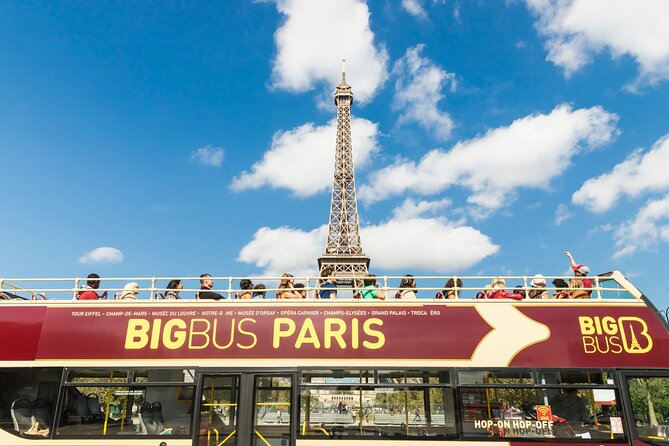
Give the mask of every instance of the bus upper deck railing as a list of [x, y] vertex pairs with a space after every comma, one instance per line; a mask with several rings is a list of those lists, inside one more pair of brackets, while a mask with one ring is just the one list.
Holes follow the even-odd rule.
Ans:
[[[454, 300], [485, 299], [510, 299], [531, 301], [536, 300], [578, 297], [597, 300], [610, 299], [637, 300], [643, 294], [619, 272], [615, 271], [590, 277], [591, 287], [569, 283], [574, 277], [556, 276], [544, 276], [546, 286], [533, 286], [533, 276], [416, 276], [411, 278], [416, 282], [411, 288], [419, 300], [432, 299]], [[87, 282], [88, 278], [23, 278], [19, 279], [0, 279], [0, 302], [15, 300], [44, 300], [77, 301]], [[136, 277], [132, 278], [101, 278], [99, 287], [95, 291], [99, 293], [107, 292], [108, 297], [105, 301], [163, 301], [168, 290], [167, 283], [176, 278], [156, 277]], [[227, 277], [210, 277], [217, 283], [209, 291], [218, 293], [226, 300], [246, 301], [237, 297], [247, 293], [255, 295], [250, 301], [274, 300], [277, 292], [286, 290], [278, 287], [282, 277]], [[361, 297], [362, 279], [358, 277], [348, 277], [338, 276], [337, 298], [354, 300]], [[319, 299], [324, 278], [314, 277], [294, 277], [294, 282], [303, 284], [303, 288], [291, 287], [291, 291], [300, 291], [304, 297], [298, 301]], [[400, 300], [402, 290], [407, 288], [399, 288], [404, 276], [378, 276], [376, 288], [382, 291], [386, 300]], [[176, 277], [183, 285], [176, 302], [197, 300], [200, 290], [200, 277]], [[128, 283], [137, 283], [137, 291], [133, 299], [120, 299]], [[257, 284], [262, 283], [265, 288], [242, 290], [238, 282], [245, 279]], [[557, 286], [552, 283], [556, 279], [563, 280], [567, 287]], [[348, 279], [349, 285], [340, 285]], [[500, 290], [504, 290], [505, 294], [498, 295]], [[454, 286], [448, 286], [449, 280]]]

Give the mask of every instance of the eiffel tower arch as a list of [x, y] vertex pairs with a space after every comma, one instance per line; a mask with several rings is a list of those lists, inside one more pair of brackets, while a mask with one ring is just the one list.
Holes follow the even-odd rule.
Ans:
[[370, 258], [364, 254], [361, 241], [358, 217], [352, 144], [351, 139], [351, 123], [350, 110], [353, 99], [352, 87], [345, 82], [345, 70], [342, 70], [342, 81], [336, 88], [334, 95], [334, 100], [337, 107], [337, 124], [334, 174], [329, 223], [325, 251], [318, 259], [319, 272], [322, 277], [325, 270], [333, 268], [337, 275], [348, 279], [338, 279], [338, 284], [343, 286], [347, 285], [360, 284], [354, 278], [367, 276]]

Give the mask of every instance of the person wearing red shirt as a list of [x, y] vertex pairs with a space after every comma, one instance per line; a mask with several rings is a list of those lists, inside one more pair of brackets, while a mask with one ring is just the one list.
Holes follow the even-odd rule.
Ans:
[[92, 273], [87, 276], [87, 285], [85, 286], [78, 292], [77, 297], [78, 300], [90, 300], [107, 299], [107, 291], [103, 292], [102, 294], [98, 294], [96, 290], [99, 288], [100, 282], [100, 277], [97, 273]]

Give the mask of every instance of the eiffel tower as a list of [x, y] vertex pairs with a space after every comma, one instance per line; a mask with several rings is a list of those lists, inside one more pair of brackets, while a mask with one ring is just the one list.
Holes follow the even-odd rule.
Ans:
[[345, 82], [345, 70], [343, 66], [341, 83], [337, 86], [334, 95], [334, 101], [337, 107], [337, 126], [335, 160], [330, 216], [325, 252], [317, 259], [321, 277], [326, 269], [333, 268], [337, 275], [343, 277], [336, 282], [341, 286], [360, 284], [354, 278], [367, 276], [370, 258], [365, 255], [362, 248], [358, 218], [353, 157], [352, 153], [350, 108], [353, 101], [352, 87]]

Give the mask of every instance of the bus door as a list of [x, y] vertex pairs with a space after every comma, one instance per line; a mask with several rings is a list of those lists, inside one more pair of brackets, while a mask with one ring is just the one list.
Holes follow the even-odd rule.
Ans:
[[622, 380], [621, 387], [625, 389], [623, 398], [628, 414], [627, 427], [633, 444], [644, 444], [669, 446], [669, 370], [637, 370], [635, 371], [625, 371], [621, 372]]
[[292, 389], [295, 376], [290, 373], [277, 373], [247, 372], [228, 374], [222, 373], [202, 374], [199, 379], [201, 394], [198, 411], [199, 415], [197, 431], [194, 446], [292, 446], [293, 418]]

